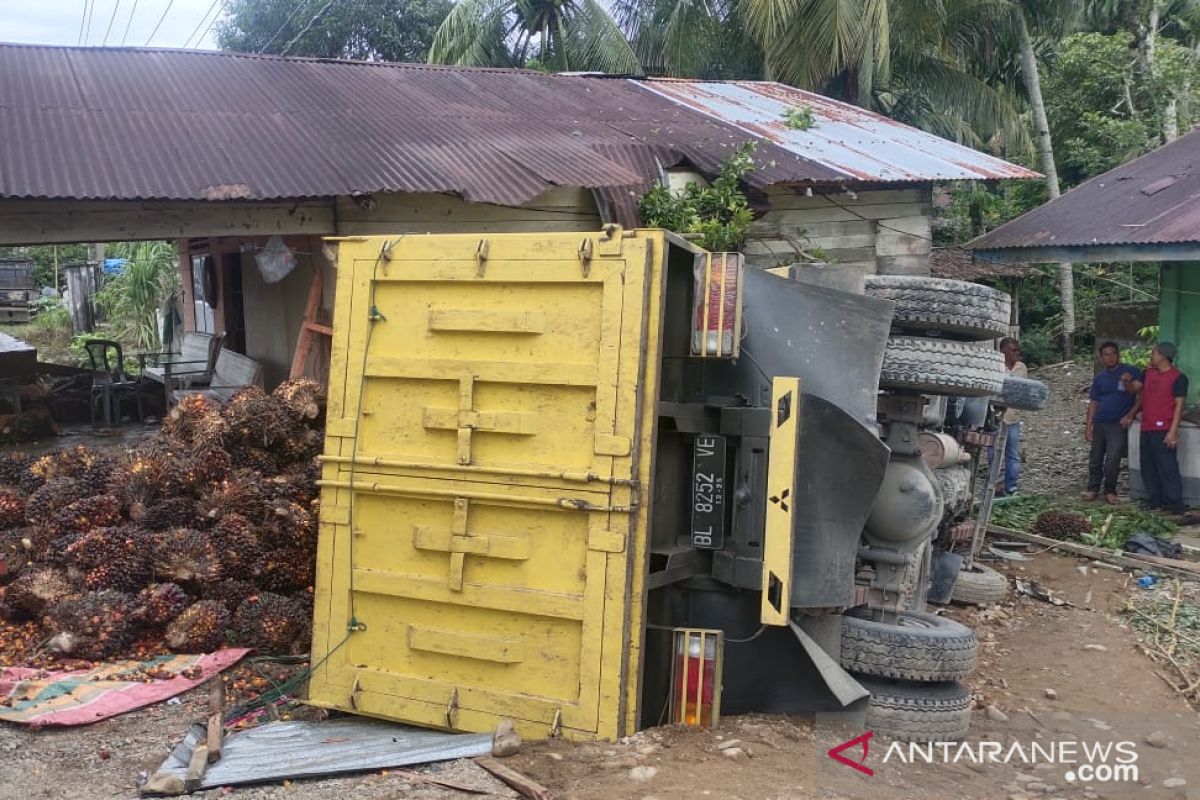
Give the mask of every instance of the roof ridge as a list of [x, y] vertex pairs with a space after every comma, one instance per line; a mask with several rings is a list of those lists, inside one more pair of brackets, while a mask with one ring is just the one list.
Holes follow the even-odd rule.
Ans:
[[552, 77], [573, 77], [524, 68], [435, 64], [423, 62], [406, 62], [301, 56], [288, 56], [276, 54], [204, 49], [160, 47], [69, 45], [0, 41], [0, 48], [53, 50], [58, 51], [76, 51], [90, 53], [176, 54], [203, 57], [212, 57], [296, 63], [301, 62], [383, 68], [442, 71], [485, 72]]

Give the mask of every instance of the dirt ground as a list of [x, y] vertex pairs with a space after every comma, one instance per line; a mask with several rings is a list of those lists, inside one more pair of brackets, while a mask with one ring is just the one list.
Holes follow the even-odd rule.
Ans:
[[[968, 680], [976, 696], [969, 742], [1032, 743], [1129, 741], [1137, 751], [1138, 782], [1068, 782], [1063, 766], [988, 765], [883, 763], [887, 741], [872, 740], [865, 764], [875, 772], [871, 777], [829, 759], [826, 750], [863, 732], [860, 721], [842, 718], [837, 729], [827, 719], [755, 716], [725, 718], [715, 732], [657, 728], [618, 743], [575, 744], [559, 741], [530, 743], [506, 763], [548, 787], [556, 798], [662, 800], [676, 798], [826, 800], [985, 800], [1173, 798], [1200, 800], [1200, 717], [1158, 673], [1165, 669], [1139, 652], [1139, 638], [1121, 611], [1128, 595], [1139, 591], [1130, 575], [1093, 566], [1086, 560], [1044, 552], [1003, 571], [1037, 580], [1071, 603], [1063, 608], [1021, 596], [988, 610], [953, 609], [946, 612], [976, 629], [980, 642], [979, 670]], [[84, 728], [36, 732], [0, 726], [0, 799], [134, 798], [139, 774], [153, 772], [192, 720], [205, 714], [205, 695], [195, 691], [177, 704], [165, 704]], [[1080, 431], [1087, 369], [1057, 367], [1038, 375], [1052, 384], [1052, 403], [1046, 411], [1026, 416], [1026, 469], [1021, 490], [1055, 495], [1073, 494], [1083, 486], [1086, 452]], [[274, 800], [299, 797], [320, 800], [449, 799], [468, 795], [416, 782], [393, 771], [359, 776], [205, 792], [197, 796]], [[471, 761], [425, 766], [420, 771], [481, 789], [481, 797], [517, 797]]]
[[[969, 682], [977, 696], [969, 742], [1129, 741], [1135, 743], [1142, 784], [1066, 783], [1062, 767], [1039, 769], [996, 764], [977, 771], [964, 765], [882, 763], [885, 741], [873, 741], [866, 764], [876, 771], [870, 778], [827, 758], [825, 751], [862, 729], [831, 730], [822, 719], [754, 716], [726, 718], [715, 732], [663, 728], [646, 731], [622, 743], [577, 745], [560, 741], [531, 743], [506, 763], [549, 787], [556, 797], [577, 799], [770, 798], [869, 800], [1032, 798], [1200, 798], [1200, 717], [1154, 671], [1159, 668], [1137, 650], [1138, 638], [1120, 612], [1129, 576], [1045, 552], [1007, 572], [1033, 578], [1063, 595], [1073, 606], [1057, 607], [1022, 596], [994, 610], [948, 612], [975, 628], [981, 641], [979, 669]], [[205, 698], [197, 691], [178, 705], [162, 705], [83, 729], [33, 732], [13, 727], [0, 727], [0, 796], [32, 800], [133, 797], [139, 773], [154, 771], [192, 718], [203, 715]], [[394, 773], [233, 789], [228, 796], [257, 800], [303, 797], [354, 800], [464, 797], [462, 793], [416, 783]], [[471, 762], [453, 762], [423, 769], [490, 792], [489, 797], [515, 797]], [[736, 738], [744, 755], [729, 759], [718, 746]], [[996, 707], [1007, 719], [991, 719], [985, 707]], [[1182, 787], [1163, 787], [1171, 778], [1186, 781]], [[200, 796], [225, 796], [218, 790]]]

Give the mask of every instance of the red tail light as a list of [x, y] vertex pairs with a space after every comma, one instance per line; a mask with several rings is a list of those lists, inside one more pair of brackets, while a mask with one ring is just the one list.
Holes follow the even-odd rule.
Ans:
[[703, 357], [736, 358], [739, 353], [741, 321], [741, 300], [743, 257], [741, 253], [707, 253], [696, 257], [694, 269], [694, 294], [692, 354]]

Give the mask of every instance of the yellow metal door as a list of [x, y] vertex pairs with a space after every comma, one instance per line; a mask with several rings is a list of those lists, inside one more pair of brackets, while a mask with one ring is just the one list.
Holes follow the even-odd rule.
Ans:
[[633, 719], [628, 682], [641, 634], [641, 582], [630, 566], [644, 555], [645, 517], [636, 488], [648, 465], [654, 388], [650, 320], [657, 320], [663, 241], [660, 235], [612, 230], [604, 234], [376, 237], [340, 240], [314, 631], [314, 673], [309, 693], [313, 703], [425, 725], [480, 732], [509, 717], [529, 736], [619, 737]]

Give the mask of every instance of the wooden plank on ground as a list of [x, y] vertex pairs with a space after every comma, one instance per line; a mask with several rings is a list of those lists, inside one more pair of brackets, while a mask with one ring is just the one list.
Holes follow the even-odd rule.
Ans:
[[476, 758], [476, 763], [515, 790], [524, 797], [530, 800], [552, 800], [552, 795], [547, 788], [491, 757]]
[[1057, 549], [1100, 560], [1128, 568], [1152, 571], [1186, 580], [1200, 581], [1200, 572], [1194, 562], [1130, 554], [1119, 554], [1109, 550], [1071, 542], [1066, 542], [1014, 529], [989, 524], [987, 529], [988, 533]]

